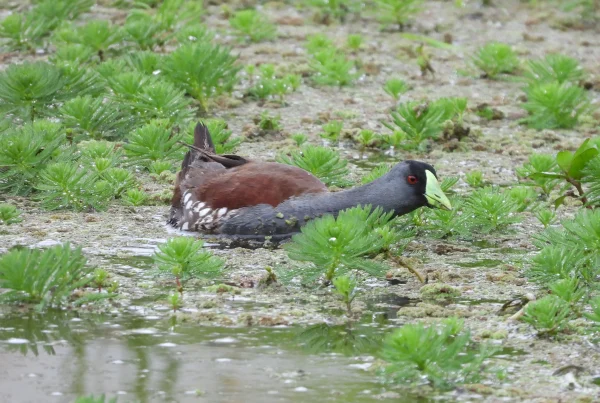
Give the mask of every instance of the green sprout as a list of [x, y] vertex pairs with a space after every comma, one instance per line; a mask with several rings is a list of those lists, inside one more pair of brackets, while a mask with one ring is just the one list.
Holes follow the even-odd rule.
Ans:
[[555, 334], [566, 326], [570, 312], [569, 304], [559, 297], [554, 295], [549, 295], [539, 300], [528, 303], [522, 317], [523, 321], [533, 326], [538, 332], [538, 336], [551, 335]]
[[424, 0], [376, 0], [377, 10], [377, 15], [381, 23], [387, 25], [396, 24], [400, 30], [403, 30], [407, 23], [422, 11]]
[[237, 57], [232, 55], [229, 48], [225, 48], [208, 42], [196, 42], [182, 45], [163, 59], [162, 65], [166, 75], [172, 82], [186, 90], [188, 94], [199, 101], [202, 107], [206, 110], [208, 99], [224, 93], [230, 93], [237, 80], [237, 74], [241, 67], [236, 65]]
[[158, 246], [158, 250], [153, 257], [160, 270], [168, 271], [175, 276], [178, 292], [183, 293], [182, 280], [194, 277], [208, 279], [212, 279], [220, 275], [224, 264], [223, 260], [214, 256], [209, 250], [203, 250], [204, 242], [190, 237], [178, 237], [171, 238], [165, 243]]
[[530, 181], [534, 186], [539, 187], [546, 196], [549, 196], [553, 189], [557, 186], [560, 181], [559, 179], [542, 175], [545, 173], [557, 173], [558, 167], [556, 160], [552, 155], [546, 154], [531, 154], [528, 158], [528, 162], [524, 164], [522, 168], [517, 168], [516, 173], [521, 178]]
[[37, 304], [36, 308], [40, 310], [48, 306], [58, 306], [66, 304], [71, 298], [73, 291], [84, 286], [89, 282], [92, 269], [86, 265], [86, 259], [82, 253], [81, 248], [73, 249], [67, 244], [55, 246], [42, 251], [35, 249], [21, 249], [13, 250], [0, 256], [0, 287], [9, 290], [0, 295], [0, 301]]
[[364, 38], [359, 34], [350, 34], [352, 35], [348, 35], [346, 42], [346, 46], [353, 51], [358, 51], [361, 47], [364, 41]]
[[183, 304], [182, 299], [181, 293], [176, 292], [169, 294], [168, 300], [173, 310], [173, 312], [175, 312], [182, 307]]
[[470, 232], [489, 233], [495, 231], [500, 231], [521, 220], [516, 214], [518, 210], [518, 205], [505, 193], [500, 193], [498, 190], [491, 187], [485, 187], [475, 191], [466, 199], [463, 214], [466, 217], [464, 223]]
[[488, 345], [483, 345], [478, 348], [474, 347], [469, 331], [464, 330], [463, 321], [455, 318], [451, 318], [424, 327], [423, 323], [407, 324], [396, 330], [385, 339], [382, 354], [383, 359], [389, 363], [385, 371], [396, 381], [404, 383], [409, 382], [420, 383], [425, 381], [437, 388], [444, 389], [449, 389], [458, 384], [478, 382], [484, 373], [484, 362], [495, 353], [496, 349]]
[[595, 323], [595, 328], [598, 329], [600, 328], [600, 296], [596, 296], [596, 297], [590, 300], [590, 302], [591, 312], [588, 312], [584, 313], [584, 316]]
[[311, 78], [317, 85], [342, 86], [351, 85], [360, 75], [355, 66], [354, 62], [346, 57], [342, 52], [335, 48], [328, 48], [319, 51], [313, 55], [309, 62], [310, 67], [315, 71]]
[[120, 42], [122, 38], [122, 33], [119, 28], [112, 25], [109, 21], [103, 20], [93, 20], [82, 26], [66, 26], [56, 32], [55, 37], [60, 42], [80, 44], [88, 47], [96, 53], [101, 61], [105, 59], [107, 50], [114, 45]]
[[306, 134], [300, 133], [294, 133], [296, 134], [292, 134], [290, 137], [298, 147], [302, 146], [308, 140], [308, 136]]
[[470, 187], [474, 188], [478, 188], [483, 186], [484, 182], [483, 178], [483, 174], [481, 171], [475, 170], [466, 173], [465, 180]]
[[318, 219], [312, 220], [301, 228], [301, 233], [294, 236], [291, 242], [283, 246], [292, 260], [311, 262], [313, 266], [302, 268], [299, 272], [291, 271], [288, 275], [300, 275], [306, 283], [311, 283], [322, 276], [328, 282], [353, 270], [358, 270], [374, 276], [381, 276], [385, 271], [385, 266], [380, 263], [364, 258], [365, 255], [376, 253], [383, 248], [385, 243], [383, 237], [374, 229], [388, 225], [393, 213], [384, 213], [380, 207], [372, 211], [371, 206], [348, 209], [340, 212], [336, 219], [331, 215], [326, 215]]
[[329, 148], [318, 146], [306, 145], [299, 151], [292, 151], [289, 156], [283, 155], [279, 156], [277, 161], [288, 165], [293, 165], [303, 169], [311, 173], [328, 185], [344, 186], [348, 184], [344, 177], [348, 172], [346, 160], [341, 158], [337, 152]]
[[332, 282], [334, 286], [334, 292], [340, 296], [347, 309], [347, 315], [350, 319], [352, 316], [352, 303], [356, 295], [356, 288], [358, 283], [354, 277], [346, 275], [342, 275], [334, 278]]
[[297, 89], [298, 83], [301, 79], [299, 76], [292, 74], [277, 78], [275, 71], [275, 67], [271, 64], [262, 64], [259, 69], [260, 74], [254, 85], [247, 90], [247, 95], [253, 98], [261, 100], [265, 100], [277, 97], [279, 102], [283, 103], [284, 95]]
[[106, 138], [111, 138], [122, 139], [130, 127], [130, 121], [114, 102], [106, 102], [101, 98], [94, 98], [90, 96], [71, 98], [60, 107], [61, 120], [65, 127], [71, 129], [76, 136], [77, 140], [84, 138], [91, 138], [95, 139]]
[[323, 138], [327, 139], [331, 141], [335, 141], [339, 140], [343, 128], [344, 122], [341, 120], [331, 120], [322, 126], [323, 132], [319, 135]]
[[538, 195], [532, 187], [528, 186], [515, 186], [508, 190], [508, 195], [518, 206], [518, 211], [520, 212], [525, 211], [529, 207], [531, 207], [538, 197]]
[[531, 115], [521, 121], [531, 127], [539, 130], [544, 129], [571, 128], [577, 125], [581, 116], [589, 110], [590, 104], [585, 90], [580, 87], [565, 83], [561, 84], [557, 82], [551, 82], [538, 84], [531, 86], [527, 89], [527, 101], [521, 106]]
[[345, 22], [349, 14], [357, 13], [362, 9], [363, 5], [361, 1], [357, 0], [303, 0], [309, 5], [318, 9], [315, 19], [323, 23], [330, 23], [333, 19], [341, 22]]
[[146, 204], [149, 198], [148, 194], [140, 189], [130, 188], [125, 191], [121, 197], [123, 203], [127, 205], [134, 206], [140, 206]]
[[271, 115], [268, 110], [264, 110], [256, 119], [255, 117], [255, 122], [259, 128], [263, 131], [270, 132], [277, 132], [282, 128], [280, 123], [281, 119], [281, 115]]
[[519, 68], [519, 61], [515, 52], [509, 45], [496, 42], [491, 42], [481, 47], [473, 57], [472, 62], [473, 60], [474, 65], [484, 72], [484, 77], [492, 79], [496, 79], [500, 74], [512, 74]]
[[392, 123], [381, 122], [387, 127], [394, 132], [395, 126], [401, 130], [406, 136], [408, 143], [402, 145], [405, 147], [412, 148], [418, 148], [425, 141], [429, 139], [436, 139], [442, 131], [442, 123], [447, 119], [447, 111], [444, 105], [434, 102], [424, 105], [417, 102], [408, 102], [399, 105], [396, 111], [391, 113]]
[[128, 137], [129, 142], [124, 145], [125, 151], [128, 156], [132, 158], [135, 162], [147, 167], [154, 161], [171, 159], [176, 161], [182, 154], [182, 146], [178, 143], [180, 136], [173, 134], [165, 125], [163, 121], [153, 121], [131, 132]]
[[547, 209], [538, 209], [535, 214], [535, 216], [545, 228], [548, 228], [551, 224], [555, 223], [557, 219], [556, 214], [553, 210]]
[[391, 96], [397, 101], [401, 94], [405, 93], [409, 88], [407, 84], [403, 80], [394, 78], [386, 81], [383, 88], [385, 92]]
[[543, 60], [532, 60], [528, 61], [525, 76], [530, 84], [550, 83], [555, 82], [559, 84], [568, 83], [578, 85], [585, 77], [585, 72], [576, 59], [560, 54], [551, 54], [546, 56]]
[[16, 208], [15, 206], [7, 203], [0, 203], [0, 224], [5, 225], [9, 225], [18, 223], [22, 221], [20, 217], [21, 211]]
[[275, 38], [277, 34], [277, 27], [269, 21], [266, 17], [255, 10], [248, 9], [236, 12], [229, 20], [231, 26], [238, 34], [240, 36], [252, 42], [259, 42], [267, 40], [271, 40]]

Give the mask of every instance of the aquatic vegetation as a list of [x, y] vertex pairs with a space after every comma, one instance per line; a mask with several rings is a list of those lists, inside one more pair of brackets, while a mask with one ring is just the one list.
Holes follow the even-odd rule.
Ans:
[[259, 74], [253, 86], [248, 89], [247, 95], [253, 98], [261, 100], [265, 100], [277, 97], [277, 100], [282, 103], [284, 102], [284, 95], [291, 92], [295, 91], [298, 87], [301, 81], [301, 77], [294, 74], [289, 74], [282, 77], [278, 78], [276, 74], [274, 65], [270, 64], [262, 64], [259, 68]]
[[364, 41], [364, 38], [359, 34], [349, 34], [346, 41], [346, 46], [353, 51], [358, 51], [361, 47]]
[[124, 145], [125, 152], [133, 161], [146, 167], [148, 167], [152, 162], [160, 160], [177, 160], [182, 154], [182, 145], [178, 143], [181, 136], [171, 132], [164, 121], [153, 121], [135, 130], [128, 135], [129, 142]]
[[484, 374], [484, 362], [496, 352], [495, 348], [488, 345], [474, 346], [469, 331], [465, 330], [463, 321], [455, 318], [450, 318], [424, 327], [423, 323], [407, 324], [396, 330], [385, 339], [382, 352], [382, 358], [390, 364], [384, 369], [388, 375], [397, 382], [410, 382], [419, 383], [425, 381], [437, 388], [448, 389], [462, 383], [469, 383], [478, 382]]
[[22, 220], [20, 217], [21, 211], [16, 208], [16, 206], [6, 203], [0, 203], [0, 224], [7, 225], [15, 224], [21, 222]]
[[428, 104], [422, 104], [418, 102], [407, 102], [399, 105], [397, 109], [391, 113], [392, 122], [381, 122], [388, 128], [393, 131], [398, 127], [406, 136], [406, 142], [400, 146], [411, 149], [418, 148], [425, 141], [429, 139], [436, 139], [441, 132], [443, 122], [449, 119], [445, 105], [436, 102], [432, 102]]
[[60, 154], [60, 147], [65, 141], [65, 134], [57, 135], [53, 138], [45, 138], [41, 125], [29, 125], [22, 128], [10, 129], [0, 137], [0, 166], [4, 168], [0, 169], [0, 190], [17, 195], [27, 195], [33, 190], [41, 171], [51, 162], [55, 155]]
[[92, 269], [86, 265], [86, 259], [82, 253], [81, 248], [72, 249], [69, 243], [42, 250], [34, 249], [15, 249], [0, 256], [0, 288], [9, 289], [4, 293], [0, 294], [0, 301], [4, 303], [11, 303], [15, 302], [36, 304], [38, 310], [50, 306], [57, 306], [67, 304], [71, 299], [73, 291], [86, 285], [90, 280]]
[[589, 108], [589, 101], [585, 90], [580, 87], [564, 83], [560, 85], [557, 81], [530, 86], [527, 90], [527, 101], [521, 106], [531, 115], [521, 121], [533, 128], [540, 129], [572, 128], [576, 126], [582, 114], [586, 113]]
[[11, 50], [33, 50], [42, 43], [42, 39], [50, 33], [54, 24], [44, 16], [39, 13], [32, 12], [26, 13], [16, 13], [6, 16], [0, 23], [0, 36]]
[[110, 283], [108, 282], [108, 278], [110, 277], [109, 273], [105, 270], [100, 268], [96, 268], [92, 274], [92, 282], [99, 292], [101, 292], [103, 287], [107, 287]]
[[131, 122], [115, 103], [111, 102], [105, 102], [100, 98], [94, 98], [90, 96], [71, 98], [61, 106], [60, 111], [62, 123], [67, 128], [71, 129], [75, 135], [76, 141], [85, 138], [99, 139], [102, 138], [122, 138], [131, 126]]
[[597, 156], [588, 161], [583, 171], [583, 175], [581, 181], [587, 188], [585, 195], [586, 196], [588, 205], [596, 206], [600, 206], [600, 157]]
[[38, 181], [35, 188], [39, 190], [38, 197], [42, 201], [42, 205], [48, 210], [67, 209], [73, 209], [77, 211], [92, 210], [104, 210], [107, 206], [109, 202], [115, 195], [115, 191], [107, 180], [102, 180], [94, 173], [82, 168], [75, 162], [58, 162], [50, 164], [40, 172]]
[[560, 54], [551, 54], [540, 60], [531, 60], [527, 62], [527, 68], [525, 71], [525, 76], [531, 85], [535, 85], [543, 83], [550, 83], [555, 82], [559, 84], [568, 83], [578, 85], [585, 77], [585, 72], [577, 60], [568, 56]]
[[271, 115], [268, 110], [264, 110], [258, 117], [255, 122], [260, 129], [264, 131], [271, 132], [275, 132], [280, 130], [282, 126], [281, 125], [281, 115]]
[[[151, 50], [164, 44], [165, 40], [164, 30], [160, 23], [154, 20], [151, 16], [143, 14], [137, 14], [134, 18], [128, 18], [122, 29], [123, 31], [124, 39], [135, 44], [138, 47], [143, 50]], [[146, 17], [141, 17], [143, 15]]]
[[470, 232], [488, 233], [505, 229], [512, 224], [520, 221], [520, 217], [516, 214], [519, 208], [518, 206], [506, 193], [502, 193], [491, 187], [486, 187], [474, 191], [465, 201], [463, 213], [466, 230]]
[[310, 77], [317, 85], [344, 86], [350, 85], [360, 76], [360, 72], [356, 70], [355, 62], [347, 58], [345, 54], [336, 48], [325, 48], [313, 54], [309, 61], [309, 66], [316, 72]]
[[214, 256], [210, 250], [203, 250], [204, 241], [190, 237], [176, 237], [170, 239], [165, 243], [158, 246], [158, 250], [153, 256], [154, 261], [156, 262], [160, 270], [169, 272], [175, 276], [178, 290], [181, 294], [183, 291], [181, 281], [191, 278], [213, 279], [220, 275], [225, 262], [221, 259]]
[[343, 354], [347, 356], [355, 356], [359, 354], [370, 354], [374, 353], [380, 349], [382, 337], [380, 333], [371, 331], [372, 327], [354, 327], [352, 321], [348, 321], [345, 325], [330, 325], [326, 323], [320, 323], [305, 327], [297, 334], [297, 344], [302, 346], [308, 351], [315, 354], [326, 353], [336, 353]]
[[343, 210], [335, 219], [332, 215], [326, 215], [318, 219], [312, 220], [301, 228], [301, 233], [293, 236], [292, 242], [284, 245], [289, 257], [294, 260], [309, 262], [314, 264], [297, 271], [291, 271], [284, 276], [301, 276], [305, 283], [312, 283], [322, 276], [328, 282], [337, 277], [345, 275], [354, 270], [364, 272], [370, 275], [380, 277], [385, 270], [385, 266], [373, 260], [366, 259], [364, 256], [380, 251], [384, 245], [384, 238], [374, 229], [386, 226], [393, 229], [389, 224], [393, 213], [384, 213], [380, 207], [372, 211], [371, 206]]
[[584, 287], [580, 287], [578, 278], [571, 278], [559, 280], [549, 285], [549, 289], [552, 293], [566, 302], [570, 305], [572, 309], [576, 309], [576, 304], [580, 302], [586, 295], [587, 291]]
[[224, 93], [229, 93], [237, 81], [237, 74], [241, 67], [236, 64], [237, 57], [230, 54], [230, 49], [206, 42], [195, 42], [183, 44], [163, 59], [162, 66], [167, 77], [175, 84], [185, 89], [187, 93], [200, 102], [202, 107], [206, 109], [208, 99]]
[[376, 0], [377, 14], [379, 21], [385, 25], [396, 24], [400, 30], [403, 30], [406, 24], [411, 21], [414, 17], [422, 11], [424, 0]]
[[302, 146], [308, 140], [308, 136], [306, 134], [300, 133], [294, 133], [296, 134], [292, 134], [290, 137], [298, 147]]
[[175, 312], [183, 306], [182, 297], [181, 298], [181, 293], [175, 292], [174, 292], [169, 295], [168, 300], [170, 305], [173, 310], [173, 312]]
[[326, 184], [340, 186], [347, 185], [347, 181], [344, 178], [348, 172], [347, 165], [347, 160], [341, 158], [337, 152], [329, 148], [325, 147], [309, 145], [304, 145], [300, 151], [292, 151], [289, 156], [285, 155], [280, 155], [277, 159], [278, 162], [296, 166], [305, 170], [313, 174]]
[[334, 287], [334, 292], [341, 297], [342, 301], [346, 307], [348, 317], [351, 318], [352, 316], [352, 303], [355, 297], [357, 292], [356, 288], [358, 284], [355, 278], [351, 276], [347, 275], [342, 275], [332, 279], [332, 283]]
[[600, 253], [600, 211], [584, 209], [571, 219], [561, 221], [562, 228], [548, 228], [542, 233], [535, 237], [536, 245], [541, 251], [532, 258], [531, 265], [525, 273], [529, 279], [542, 284], [549, 284], [558, 280], [576, 278], [581, 286], [593, 289], [597, 287], [596, 279], [600, 271], [599, 259]]
[[123, 60], [127, 66], [141, 73], [146, 75], [150, 75], [158, 69], [162, 60], [162, 55], [153, 52], [151, 51], [146, 50], [142, 51], [133, 52], [129, 53], [119, 60]]
[[541, 209], [537, 209], [536, 213], [535, 211], [535, 216], [545, 228], [546, 228], [557, 221], [556, 213], [552, 210], [544, 208]]
[[536, 154], [538, 153], [529, 155], [528, 162], [523, 165], [523, 167], [516, 169], [516, 173], [520, 178], [525, 179], [541, 189], [545, 196], [549, 196], [551, 192], [558, 184], [560, 180], [556, 178], [543, 175], [543, 173], [556, 173], [558, 170], [558, 166], [554, 157], [548, 154]]
[[60, 42], [80, 44], [88, 47], [96, 53], [101, 61], [105, 59], [106, 53], [110, 47], [119, 43], [122, 38], [122, 31], [117, 27], [112, 25], [109, 21], [103, 20], [93, 20], [82, 26], [66, 26], [56, 31], [54, 35], [56, 41]]
[[313, 35], [309, 35], [305, 46], [309, 54], [313, 55], [322, 51], [330, 49], [335, 49], [335, 46], [332, 40], [324, 34], [315, 34]]
[[157, 175], [159, 175], [165, 171], [170, 172], [173, 168], [173, 163], [170, 161], [166, 161], [159, 160], [152, 162], [148, 168], [150, 173]]
[[503, 74], [513, 74], [519, 68], [520, 62], [515, 52], [509, 45], [496, 42], [491, 42], [478, 49], [477, 53], [473, 56], [472, 61], [475, 66], [484, 72], [484, 77], [487, 78], [494, 79]]
[[140, 206], [146, 204], [150, 196], [145, 192], [141, 190], [133, 188], [128, 189], [122, 194], [121, 199], [124, 204], [132, 206]]
[[597, 296], [593, 298], [590, 301], [591, 312], [586, 312], [585, 311], [584, 316], [595, 323], [595, 327], [596, 329], [600, 329], [600, 296]]
[[477, 170], [473, 170], [466, 173], [465, 178], [465, 180], [470, 187], [474, 188], [478, 188], [483, 186], [484, 182], [483, 178], [483, 174], [481, 171]]
[[400, 79], [393, 78], [386, 81], [383, 88], [385, 92], [394, 98], [394, 100], [399, 100], [400, 95], [408, 91], [409, 87], [404, 81]]
[[569, 304], [559, 297], [554, 295], [548, 295], [539, 300], [530, 302], [527, 304], [522, 320], [535, 328], [538, 332], [539, 336], [556, 334], [566, 326], [570, 312]]
[[359, 143], [361, 150], [369, 147], [374, 147], [378, 142], [379, 136], [375, 134], [372, 130], [364, 129], [357, 133], [359, 134], [354, 136], [354, 140]]
[[277, 27], [269, 21], [267, 17], [252, 9], [247, 9], [236, 12], [229, 20], [231, 27], [236, 31], [239, 36], [252, 42], [259, 42], [274, 39], [277, 35]]
[[50, 60], [57, 65], [76, 65], [80, 66], [92, 60], [94, 53], [93, 49], [80, 44], [61, 44], [56, 47], [56, 51], [50, 56]]
[[350, 14], [358, 13], [363, 7], [362, 2], [358, 0], [303, 0], [308, 5], [314, 7], [318, 10], [315, 19], [324, 23], [328, 23], [332, 20], [337, 20], [344, 23]]
[[509, 197], [518, 205], [518, 211], [520, 212], [524, 211], [528, 208], [533, 206], [538, 197], [537, 193], [532, 187], [528, 186], [516, 186], [509, 189], [508, 192]]
[[341, 133], [343, 129], [344, 123], [342, 120], [331, 120], [322, 126], [323, 132], [319, 135], [323, 138], [327, 139], [331, 141], [335, 141], [339, 140]]

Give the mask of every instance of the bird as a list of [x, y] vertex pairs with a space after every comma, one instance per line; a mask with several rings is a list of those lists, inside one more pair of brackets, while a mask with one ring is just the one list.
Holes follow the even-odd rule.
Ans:
[[408, 160], [395, 164], [388, 173], [369, 183], [352, 189], [331, 193], [325, 184], [312, 174], [298, 167], [272, 162], [253, 161], [237, 155], [217, 155], [208, 128], [202, 123], [198, 123], [194, 130], [194, 142], [185, 155], [180, 170], [176, 176], [168, 224], [185, 231], [197, 231], [202, 233], [246, 239], [285, 239], [301, 231], [301, 227], [311, 220], [327, 214], [337, 215], [340, 211], [360, 205], [365, 206], [380, 207], [386, 212], [393, 211], [394, 216], [404, 215], [422, 206], [452, 210], [451, 203], [440, 187], [435, 169], [429, 164], [420, 161]]

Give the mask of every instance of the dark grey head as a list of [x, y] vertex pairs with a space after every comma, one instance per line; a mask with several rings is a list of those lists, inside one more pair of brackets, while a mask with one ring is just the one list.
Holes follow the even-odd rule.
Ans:
[[442, 190], [437, 180], [437, 175], [435, 169], [429, 164], [423, 162], [411, 160], [406, 160], [394, 166], [386, 176], [387, 181], [389, 186], [393, 188], [393, 195], [403, 202], [404, 205], [411, 206], [415, 208], [422, 206], [435, 207], [446, 209], [451, 209], [451, 204]]

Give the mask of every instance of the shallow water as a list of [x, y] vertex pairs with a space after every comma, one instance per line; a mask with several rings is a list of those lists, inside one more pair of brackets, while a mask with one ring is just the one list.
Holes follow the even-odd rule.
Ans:
[[[252, 402], [303, 401], [313, 400], [367, 402], [387, 390], [375, 374], [369, 370], [374, 360], [371, 338], [383, 331], [363, 321], [350, 330], [334, 326], [328, 328], [326, 340], [315, 335], [323, 335], [323, 325], [301, 329], [296, 327], [247, 328], [199, 327], [192, 324], [178, 323], [168, 314], [161, 316], [111, 315], [87, 315], [81, 318], [66, 312], [54, 312], [42, 316], [31, 314], [1, 317], [0, 338], [0, 359], [3, 363], [0, 378], [0, 401], [39, 402], [68, 402], [81, 395], [104, 393], [108, 396], [119, 396], [119, 401], [160, 402], [171, 401]], [[344, 356], [345, 347], [359, 345], [365, 348], [362, 352]], [[407, 398], [398, 401], [415, 402], [417, 397]]]

